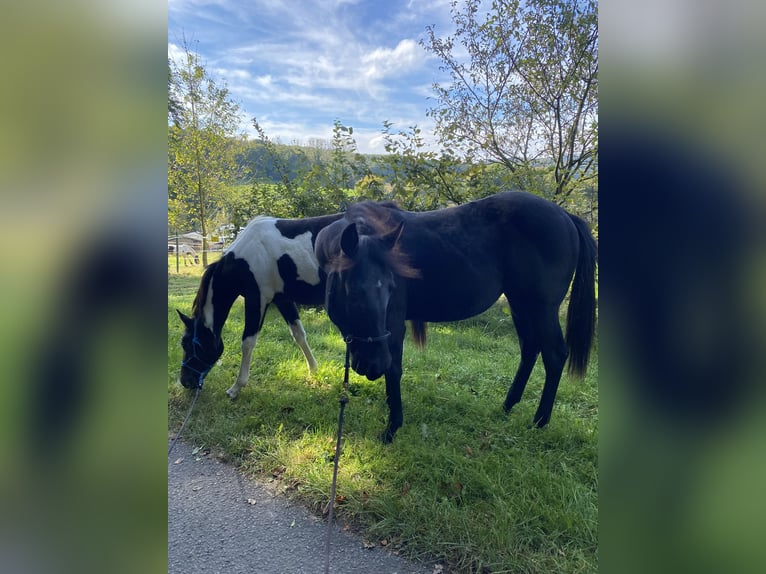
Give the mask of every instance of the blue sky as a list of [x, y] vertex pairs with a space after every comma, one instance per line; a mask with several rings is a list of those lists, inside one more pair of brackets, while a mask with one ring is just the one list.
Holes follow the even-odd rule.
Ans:
[[256, 117], [270, 138], [286, 143], [308, 143], [314, 138], [330, 140], [334, 120], [353, 127], [359, 151], [365, 153], [384, 153], [380, 134], [384, 119], [394, 122], [394, 129], [405, 129], [417, 123], [429, 140], [434, 122], [425, 114], [434, 105], [432, 83], [446, 80], [437, 60], [417, 43], [426, 37], [426, 26], [433, 25], [442, 37], [454, 30], [450, 17], [450, 0], [168, 0], [168, 51], [171, 58], [177, 53], [184, 35], [216, 81], [225, 81], [233, 99], [240, 104], [243, 116], [242, 130], [252, 136], [251, 118]]

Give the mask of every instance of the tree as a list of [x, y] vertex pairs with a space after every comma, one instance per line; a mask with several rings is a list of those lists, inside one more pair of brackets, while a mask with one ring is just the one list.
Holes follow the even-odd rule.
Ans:
[[[427, 28], [428, 38], [420, 44], [441, 59], [441, 70], [449, 72], [451, 81], [448, 85], [434, 84], [438, 106], [428, 111], [436, 120], [438, 133], [443, 143], [463, 150], [468, 157], [503, 164], [512, 174], [550, 172], [552, 198], [562, 204], [574, 190], [592, 187], [597, 177], [598, 45], [596, 0], [494, 0], [486, 13], [482, 14], [482, 0], [465, 0], [462, 10], [457, 0], [453, 0], [451, 11], [456, 30], [453, 36], [439, 39], [433, 26]], [[467, 61], [460, 57], [460, 53], [467, 53]]]
[[237, 164], [235, 157], [239, 140], [236, 136], [239, 106], [229, 98], [228, 88], [216, 85], [199, 61], [199, 56], [191, 50], [184, 40], [182, 61], [171, 62], [169, 106], [172, 100], [179, 104], [178, 114], [179, 123], [171, 123], [169, 115], [169, 149], [168, 183], [169, 189], [169, 216], [178, 220], [184, 218], [199, 225], [203, 240], [203, 265], [207, 266], [207, 237], [211, 222], [221, 208], [223, 195], [228, 185], [232, 183], [237, 173]]
[[477, 198], [468, 196], [462, 172], [465, 164], [458, 159], [450, 148], [443, 149], [439, 154], [427, 149], [419, 127], [411, 126], [405, 131], [392, 132], [392, 122], [384, 121], [383, 134], [387, 155], [380, 158], [379, 163], [389, 174], [392, 186], [392, 197], [407, 209], [424, 210], [439, 208], [451, 204], [460, 204], [468, 200]]
[[175, 93], [172, 64], [170, 58], [168, 58], [168, 124], [180, 128], [182, 120], [181, 114], [183, 109], [181, 104], [178, 100]]

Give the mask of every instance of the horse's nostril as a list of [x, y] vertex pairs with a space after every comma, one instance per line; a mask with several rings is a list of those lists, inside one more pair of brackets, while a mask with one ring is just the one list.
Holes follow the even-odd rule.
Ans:
[[177, 381], [185, 388], [192, 388], [193, 384], [192, 380], [188, 377], [184, 376], [180, 376]]

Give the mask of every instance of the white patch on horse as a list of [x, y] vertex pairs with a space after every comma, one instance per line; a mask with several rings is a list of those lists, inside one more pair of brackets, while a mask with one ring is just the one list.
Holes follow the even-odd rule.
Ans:
[[211, 276], [210, 282], [208, 288], [206, 299], [203, 306], [203, 319], [205, 327], [206, 327], [212, 330], [214, 323], [213, 289], [213, 279]]
[[308, 344], [305, 331], [300, 320], [299, 319], [288, 326], [295, 341], [302, 351], [306, 360], [309, 371], [313, 373], [317, 370], [318, 366], [315, 358]]
[[257, 342], [258, 333], [242, 339], [242, 357], [238, 377], [236, 381], [226, 392], [230, 399], [236, 399], [241, 389], [247, 384], [249, 377], [252, 354]]
[[297, 279], [311, 285], [318, 285], [320, 281], [318, 265], [313, 249], [311, 232], [307, 231], [293, 238], [284, 237], [276, 227], [277, 219], [273, 217], [261, 216], [254, 219], [225, 252], [232, 252], [238, 258], [244, 259], [248, 264], [261, 292], [261, 314], [275, 294], [284, 292], [284, 282], [279, 273], [277, 262], [284, 254], [289, 256], [297, 268]]

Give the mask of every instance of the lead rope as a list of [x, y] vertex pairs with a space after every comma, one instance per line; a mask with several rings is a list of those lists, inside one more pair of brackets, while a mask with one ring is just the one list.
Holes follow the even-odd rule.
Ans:
[[[180, 436], [191, 414], [204, 382], [204, 379], [213, 366], [212, 364], [203, 370], [199, 370], [189, 365], [189, 358], [185, 361], [182, 361], [181, 366], [193, 371], [199, 375], [195, 394], [187, 414], [179, 430], [171, 444], [168, 451], [169, 456]], [[198, 319], [195, 319], [193, 337], [193, 352], [190, 359], [196, 359], [201, 362], [201, 358], [197, 356], [197, 348], [202, 346], [197, 336]]]
[[337, 476], [340, 456], [345, 405], [349, 402], [348, 395], [348, 383], [350, 363], [349, 358], [349, 344], [352, 338], [345, 338], [346, 346], [346, 352], [344, 369], [343, 392], [340, 399], [340, 408], [338, 426], [338, 432], [335, 453], [333, 475], [329, 505], [328, 523], [325, 550], [325, 562], [324, 573], [329, 574], [330, 554], [330, 548], [332, 529], [335, 497], [336, 497]]
[[168, 451], [168, 456], [169, 456], [180, 436], [191, 414], [195, 404], [198, 396], [202, 386], [196, 388], [196, 392], [189, 409], [187, 414], [179, 430], [171, 444]]

